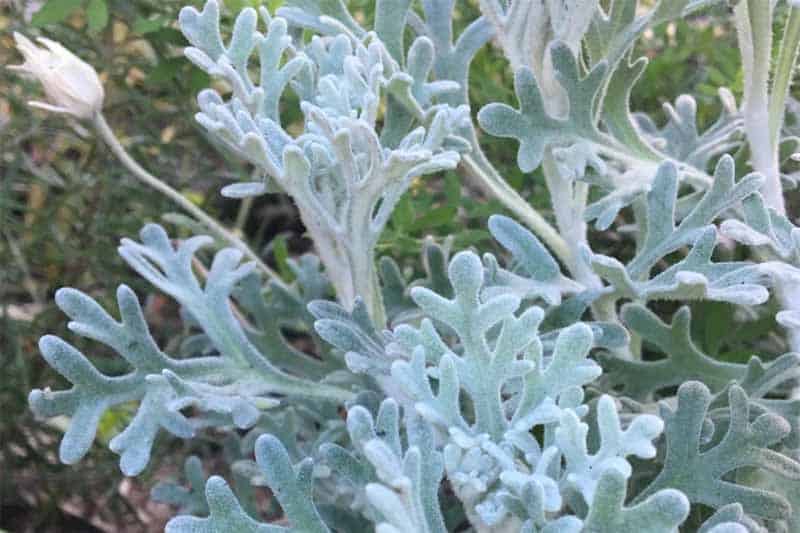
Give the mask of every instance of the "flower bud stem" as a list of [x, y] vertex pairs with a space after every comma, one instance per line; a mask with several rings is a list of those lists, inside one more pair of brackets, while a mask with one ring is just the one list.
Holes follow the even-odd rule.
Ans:
[[98, 112], [94, 115], [92, 122], [98, 134], [121, 163], [139, 180], [170, 199], [204, 225], [218, 238], [228, 243], [240, 251], [249, 259], [255, 262], [257, 268], [275, 283], [284, 288], [288, 288], [278, 274], [262, 261], [258, 255], [243, 241], [172, 187], [157, 178], [145, 170], [124, 148], [112, 130], [102, 113]]

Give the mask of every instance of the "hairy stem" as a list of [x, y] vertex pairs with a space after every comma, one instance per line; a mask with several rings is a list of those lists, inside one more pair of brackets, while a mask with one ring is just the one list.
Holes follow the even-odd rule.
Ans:
[[770, 72], [772, 41], [772, 3], [761, 0], [742, 0], [735, 9], [736, 23], [745, 77], [745, 83], [743, 112], [745, 120], [745, 129], [750, 146], [752, 167], [766, 177], [762, 190], [766, 204], [780, 214], [785, 214], [785, 207], [778, 165], [778, 146], [773, 141], [770, 126], [770, 96], [768, 84]]
[[551, 151], [546, 150], [542, 168], [551, 197], [551, 201], [560, 233], [565, 239], [568, 244], [569, 254], [567, 261], [568, 268], [578, 282], [589, 288], [600, 288], [602, 284], [597, 276], [585, 262], [580, 260], [580, 251], [582, 246], [588, 245], [587, 234], [587, 225], [584, 220], [584, 212], [586, 205], [588, 188], [588, 184], [577, 182], [573, 183], [563, 178], [558, 172]]
[[786, 101], [788, 96], [800, 47], [800, 9], [791, 7], [785, 27], [773, 76], [773, 82], [769, 107], [769, 122], [772, 146], [777, 147], [780, 141], [780, 132], [783, 124]]
[[545, 243], [559, 260], [568, 265], [570, 257], [569, 248], [565, 240], [551, 224], [510, 186], [499, 174], [476, 145], [473, 141], [473, 152], [462, 156], [461, 166], [466, 176], [472, 183], [486, 194], [497, 199], [517, 217]]
[[[542, 168], [550, 195], [558, 228], [568, 243], [570, 256], [567, 265], [574, 279], [590, 290], [599, 290], [603, 288], [603, 282], [592, 269], [591, 265], [581, 259], [582, 247], [588, 247], [588, 228], [583, 216], [588, 198], [588, 184], [583, 182], [573, 182], [562, 177], [556, 167], [551, 150], [546, 150]], [[612, 296], [608, 298], [601, 297], [592, 303], [591, 312], [596, 320], [620, 324], [616, 308], [617, 297]], [[630, 352], [626, 349], [615, 351], [620, 357], [631, 358]]]
[[287, 288], [280, 276], [264, 263], [256, 253], [244, 242], [209, 215], [173, 188], [146, 171], [124, 148], [113, 132], [102, 113], [97, 112], [93, 119], [93, 124], [97, 132], [120, 162], [140, 181], [159, 192], [174, 202], [188, 213], [207, 227], [215, 236], [231, 245], [242, 252], [248, 259], [254, 261], [258, 269], [280, 286]]

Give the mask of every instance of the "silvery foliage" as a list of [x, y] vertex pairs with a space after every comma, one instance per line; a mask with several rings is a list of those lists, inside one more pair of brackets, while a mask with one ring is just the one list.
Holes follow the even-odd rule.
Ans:
[[[119, 253], [132, 268], [179, 303], [191, 332], [176, 354], [167, 354], [154, 342], [135, 293], [123, 285], [118, 292], [119, 321], [80, 291], [62, 288], [55, 298], [75, 333], [111, 347], [130, 365], [123, 375], [104, 375], [75, 346], [49, 335], [39, 343], [45, 359], [73, 385], [68, 391], [33, 390], [30, 405], [39, 416], [70, 418], [59, 452], [63, 462], [74, 463], [89, 451], [103, 413], [121, 404], [139, 402], [126, 428], [109, 443], [126, 475], [144, 471], [160, 430], [188, 439], [209, 428], [229, 431], [224, 447], [231, 478], [206, 477], [198, 457], [186, 460], [187, 488], [171, 482], [154, 486], [153, 498], [179, 508], [168, 532], [376, 531], [380, 533], [447, 532], [673, 532], [734, 533], [798, 530], [800, 523], [800, 315], [800, 233], [786, 212], [780, 184], [793, 184], [794, 124], [783, 125], [784, 106], [800, 39], [800, 16], [793, 3], [741, 0], [733, 3], [745, 74], [745, 100], [741, 106], [722, 88], [722, 113], [710, 129], [697, 129], [695, 100], [687, 95], [664, 107], [669, 120], [663, 126], [630, 108], [629, 96], [648, 61], [632, 56], [635, 41], [647, 28], [703, 10], [715, 0], [663, 0], [648, 10], [633, 0], [480, 0], [481, 16], [454, 36], [455, 0], [377, 0], [373, 32], [364, 28], [339, 0], [288, 0], [274, 15], [245, 8], [236, 18], [228, 43], [222, 39], [219, 5], [211, 0], [200, 10], [185, 7], [180, 16], [190, 61], [228, 84], [229, 96], [210, 89], [199, 93], [197, 119], [216, 144], [252, 164], [261, 181], [227, 186], [223, 193], [236, 197], [279, 191], [294, 199], [318, 253], [292, 260], [293, 285], [262, 282], [236, 250], [217, 250], [207, 272], [202, 268], [204, 236], [173, 243], [159, 225], [145, 226], [140, 242], [124, 239]], [[427, 240], [422, 251], [423, 278], [410, 280], [394, 260], [374, 257], [377, 238], [411, 179], [457, 166], [466, 179], [503, 202], [527, 227], [497, 214], [487, 224], [507, 259], [452, 248]], [[477, 124], [487, 133], [519, 142], [518, 165], [524, 173], [541, 168], [553, 202], [555, 229], [506, 184], [482, 152], [468, 108], [468, 71], [473, 55], [491, 39], [513, 67], [518, 108], [492, 102], [477, 112]], [[667, 318], [654, 312], [653, 302], [723, 302], [740, 308], [730, 328], [748, 328], [747, 320], [768, 315], [770, 293], [780, 307], [775, 320], [789, 333], [744, 364], [722, 361], [703, 351], [692, 336], [692, 310], [684, 305]], [[603, 231], [630, 219], [636, 227], [634, 252], [624, 260], [591, 250], [588, 223]], [[279, 121], [286, 93], [294, 93], [304, 117], [302, 131], [290, 134]], [[784, 35], [771, 68], [772, 26], [778, 10], [788, 10]], [[269, 487], [269, 520], [255, 490]], [[290, 340], [296, 333], [308, 338], [309, 354]]]
[[[138, 412], [124, 431], [111, 440], [109, 447], [120, 455], [120, 467], [127, 475], [136, 475], [146, 467], [155, 437], [161, 429], [183, 438], [191, 438], [201, 428], [211, 426], [253, 427], [263, 412], [281, 403], [269, 396], [275, 394], [306, 396], [342, 401], [353, 395], [345, 388], [295, 376], [280, 367], [290, 347], [281, 342], [272, 343], [269, 350], [259, 350], [235, 315], [231, 297], [236, 285], [252, 273], [253, 264], [241, 264], [241, 253], [231, 248], [217, 252], [203, 284], [192, 270], [196, 251], [213, 241], [208, 237], [195, 237], [182, 242], [176, 249], [161, 226], [148, 225], [141, 232], [142, 243], [124, 238], [118, 252], [130, 266], [160, 290], [174, 298], [204, 333], [198, 357], [167, 356], [156, 344], [145, 321], [138, 299], [130, 288], [121, 285], [117, 292], [120, 321], [112, 317], [91, 297], [74, 289], [60, 289], [56, 296], [57, 305], [72, 319], [68, 328], [78, 335], [100, 342], [120, 354], [131, 367], [131, 372], [118, 376], [103, 375], [77, 348], [54, 336], [44, 336], [40, 342], [40, 349], [46, 360], [74, 386], [67, 391], [33, 390], [29, 398], [32, 409], [41, 416], [71, 416], [70, 427], [62, 440], [59, 454], [62, 461], [71, 464], [83, 457], [93, 442], [101, 416], [110, 408], [130, 401], [139, 401]], [[292, 354], [294, 360], [308, 358], [312, 377], [316, 363], [304, 354]], [[197, 416], [187, 417], [181, 410], [197, 409]]]
[[[185, 51], [188, 58], [206, 72], [227, 82], [233, 94], [226, 100], [212, 88], [198, 94], [198, 121], [216, 140], [253, 165], [264, 175], [264, 181], [231, 185], [222, 190], [226, 196], [241, 197], [267, 192], [269, 185], [292, 196], [338, 295], [351, 306], [357, 295], [363, 295], [372, 313], [380, 311], [374, 256], [374, 246], [396, 203], [416, 176], [456, 167], [461, 152], [469, 149], [467, 141], [458, 135], [459, 126], [469, 120], [467, 107], [437, 103], [442, 95], [459, 90], [456, 82], [427, 82], [434, 43], [422, 36], [413, 43], [403, 68], [374, 32], [352, 32], [343, 24], [327, 21], [339, 30], [334, 36], [316, 36], [307, 44], [289, 37], [287, 19], [271, 17], [265, 8], [260, 11], [267, 31], [263, 34], [257, 29], [258, 15], [254, 9], [244, 9], [237, 17], [228, 46], [223, 43], [219, 27], [219, 6], [209, 1], [201, 12], [189, 7], [181, 10], [180, 25], [191, 46]], [[303, 132], [292, 137], [280, 124], [279, 102], [287, 90], [297, 95], [305, 119]], [[389, 119], [380, 132], [376, 130], [380, 107], [387, 99], [401, 101], [413, 115], [399, 124]], [[248, 65], [255, 50], [261, 72], [254, 82]]]
[[[752, 305], [764, 303], [768, 299], [767, 274], [762, 266], [746, 262], [713, 262], [712, 255], [718, 240], [718, 232], [712, 223], [719, 215], [737, 205], [744, 199], [754, 195], [763, 181], [757, 173], [748, 175], [735, 182], [734, 160], [727, 155], [722, 157], [717, 165], [711, 187], [701, 195], [676, 224], [676, 209], [679, 181], [676, 167], [667, 161], [660, 166], [645, 199], [646, 206], [642, 211], [642, 230], [639, 236], [640, 244], [635, 255], [627, 265], [623, 265], [616, 259], [584, 250], [594, 271], [609, 283], [613, 289], [601, 297], [607, 299], [625, 298], [643, 302], [657, 299], [684, 300], [702, 299]], [[651, 278], [651, 271], [659, 261], [669, 254], [687, 245], [692, 248], [684, 258]]]

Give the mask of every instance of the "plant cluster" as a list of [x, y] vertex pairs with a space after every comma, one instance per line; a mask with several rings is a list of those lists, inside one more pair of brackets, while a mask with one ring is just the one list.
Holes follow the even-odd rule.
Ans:
[[[160, 225], [147, 224], [137, 240], [123, 239], [118, 253], [138, 274], [179, 303], [192, 334], [171, 354], [155, 343], [135, 292], [123, 285], [117, 290], [118, 319], [78, 289], [62, 288], [55, 296], [74, 333], [106, 345], [128, 362], [127, 373], [106, 375], [65, 339], [45, 335], [39, 345], [44, 358], [73, 385], [68, 390], [35, 389], [28, 402], [40, 417], [68, 416], [70, 423], [58, 451], [63, 462], [76, 463], [89, 451], [104, 412], [135, 401], [138, 410], [109, 444], [126, 476], [145, 471], [156, 436], [228, 433], [233, 484], [218, 475], [206, 479], [196, 456], [185, 462], [189, 486], [159, 483], [152, 495], [181, 509], [166, 527], [170, 533], [248, 531], [431, 533], [677, 532], [733, 533], [800, 530], [800, 231], [790, 219], [784, 190], [794, 188], [798, 145], [789, 90], [800, 41], [800, 9], [791, 2], [740, 0], [729, 6], [739, 39], [744, 75], [743, 101], [722, 88], [720, 117], [706, 130], [696, 124], [697, 103], [688, 94], [667, 107], [665, 125], [631, 110], [630, 97], [648, 61], [634, 56], [636, 42], [647, 29], [714, 8], [715, 0], [663, 0], [646, 9], [635, 0], [480, 0], [481, 16], [454, 34], [455, 0], [378, 0], [372, 29], [365, 28], [340, 0], [289, 0], [275, 12], [244, 8], [224, 38], [217, 1], [209, 0], [201, 10], [188, 6], [179, 13], [188, 59], [217, 81], [197, 95], [197, 120], [220, 150], [252, 165], [257, 180], [225, 186], [222, 193], [235, 199], [276, 192], [293, 199], [316, 251], [289, 262], [294, 282], [283, 282], [239, 241], [214, 224], [208, 229], [234, 245], [217, 251], [206, 270], [200, 250], [214, 241], [202, 235], [174, 243]], [[494, 215], [487, 221], [492, 238], [507, 252], [501, 257], [427, 242], [422, 252], [425, 276], [413, 280], [391, 258], [376, 258], [378, 240], [405, 192], [428, 175], [453, 169], [471, 186], [502, 203], [513, 217]], [[773, 320], [763, 353], [733, 362], [717, 356], [724, 339], [701, 347], [692, 335], [700, 305], [726, 305], [725, 330], [748, 329], [761, 320]], [[490, 43], [502, 50], [513, 71], [517, 106], [492, 102], [471, 114], [468, 73], [475, 54]], [[482, 134], [517, 144], [520, 171], [542, 174], [552, 201], [553, 223], [506, 182], [480, 148]], [[57, 110], [90, 119], [113, 149], [98, 101], [74, 101], [81, 79], [38, 75]], [[612, 257], [592, 247], [589, 226], [633, 240], [630, 256]], [[302, 129], [282, 124], [280, 108], [296, 104], [302, 114]], [[48, 54], [22, 39], [28, 72]], [[256, 487], [269, 487], [269, 509], [256, 496]]]

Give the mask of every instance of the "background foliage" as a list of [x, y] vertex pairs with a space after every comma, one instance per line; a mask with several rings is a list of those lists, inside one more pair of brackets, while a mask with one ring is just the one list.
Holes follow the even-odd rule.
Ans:
[[[146, 314], [163, 343], [180, 327], [176, 309], [148, 288], [112, 251], [122, 236], [135, 236], [145, 221], [167, 221], [171, 234], [188, 235], [193, 231], [167, 201], [131, 178], [87, 129], [70, 119], [31, 111], [24, 105], [35, 86], [0, 68], [0, 407], [0, 529], [19, 531], [162, 530], [168, 508], [149, 502], [148, 492], [155, 476], [179, 472], [183, 458], [191, 452], [206, 459], [203, 464], [214, 473], [225, 467], [210, 460], [221, 452], [219, 445], [202, 441], [158, 443], [160, 461], [135, 481], [123, 478], [106, 447], [96, 446], [80, 469], [60, 464], [52, 454], [60, 429], [34, 422], [26, 404], [27, 391], [40, 383], [60, 383], [37, 353], [36, 340], [42, 332], [63, 333], [65, 322], [52, 301], [59, 286], [77, 286], [109, 307], [117, 283], [128, 283], [147, 304]], [[96, 68], [106, 85], [106, 116], [131, 153], [150, 170], [163, 169], [160, 177], [243, 236], [284, 276], [292, 276], [286, 259], [310, 248], [293, 206], [282, 196], [269, 195], [248, 203], [222, 198], [218, 190], [225, 182], [244, 181], [246, 170], [234, 160], [223, 160], [191, 117], [197, 104], [190, 96], [209, 83], [207, 76], [180, 55], [186, 40], [176, 28], [177, 12], [187, 1], [123, 0], [9, 0], [0, 4], [0, 65], [19, 63], [11, 38], [13, 30], [53, 37]], [[715, 86], [726, 85], [740, 98], [741, 73], [733, 30], [713, 14], [665, 26], [647, 34], [639, 47], [652, 60], [635, 92], [633, 108], [663, 120], [662, 105], [687, 92], [698, 98], [698, 122], [702, 131], [719, 112]], [[417, 264], [421, 244], [429, 234], [436, 240], [455, 232], [454, 249], [495, 246], [487, 236], [486, 217], [503, 209], [464, 187], [454, 173], [445, 173], [414, 185], [398, 207], [377, 249], [408, 269]], [[750, 343], [772, 327], [766, 322], [722, 343], [721, 332], [732, 310], [727, 304], [703, 304], [706, 321], [693, 323], [695, 340], [705, 352], [726, 360], [746, 362]], [[486, 46], [472, 64], [470, 96], [475, 111], [490, 100], [514, 104], [512, 75], [498, 52]], [[484, 135], [482, 139], [487, 154], [510, 183], [540, 211], [549, 205], [542, 179], [524, 180], [515, 163], [517, 143]], [[594, 234], [593, 249], [610, 256], [619, 256], [621, 244], [613, 234]], [[124, 406], [103, 418], [100, 438], [106, 438], [132, 414]], [[232, 17], [246, 5], [268, 4], [274, 10], [281, 0], [227, 0], [224, 17]], [[90, 352], [95, 365], [111, 374], [116, 360], [94, 347]], [[477, 12], [476, 0], [460, 2], [458, 22], [472, 21]], [[370, 22], [369, 1], [350, 1], [351, 12]], [[298, 116], [285, 116], [284, 125], [302, 119]]]

